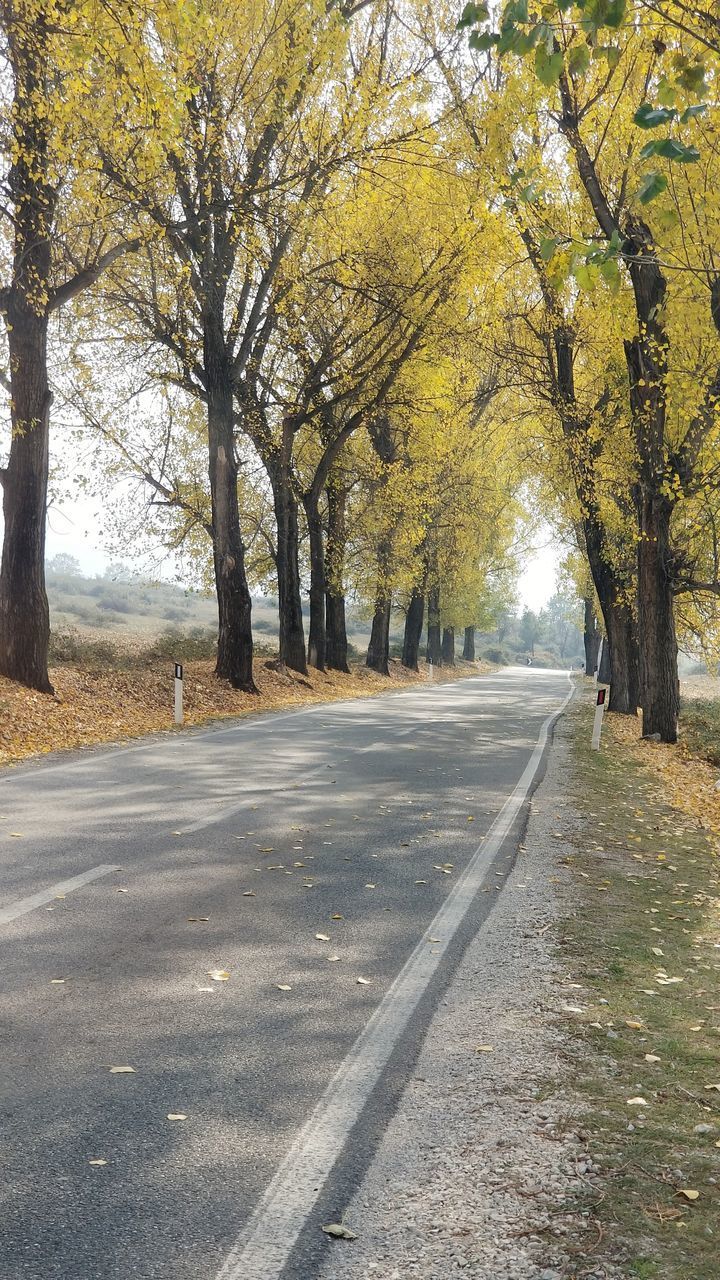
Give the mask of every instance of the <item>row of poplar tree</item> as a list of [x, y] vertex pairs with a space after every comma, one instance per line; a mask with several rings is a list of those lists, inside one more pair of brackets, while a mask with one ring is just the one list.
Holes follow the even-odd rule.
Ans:
[[[677, 638], [714, 650], [720, 580], [718, 401], [720, 394], [720, 286], [716, 269], [720, 157], [711, 87], [719, 69], [718, 24], [711, 7], [643, 0], [455, 5], [397, 0], [255, 0], [216, 7], [206, 1], [2, 0], [3, 287], [10, 439], [2, 480], [5, 524], [0, 586], [0, 673], [46, 690], [49, 623], [43, 573], [51, 426], [80, 487], [122, 494], [114, 512], [125, 541], [147, 532], [212, 572], [219, 605], [217, 675], [252, 691], [251, 586], [272, 581], [279, 601], [280, 659], [293, 669], [346, 667], [345, 597], [349, 588], [373, 603], [369, 664], [386, 671], [392, 603], [406, 609], [405, 662], [416, 665], [424, 617], [435, 658], [442, 627], [481, 625], [488, 600], [509, 591], [520, 526], [539, 511], [567, 541], [578, 593], [597, 605], [612, 655], [611, 706], [633, 715], [642, 706], [644, 730], [674, 741], [678, 715]], [[311, 614], [306, 643], [301, 603], [305, 575]]]

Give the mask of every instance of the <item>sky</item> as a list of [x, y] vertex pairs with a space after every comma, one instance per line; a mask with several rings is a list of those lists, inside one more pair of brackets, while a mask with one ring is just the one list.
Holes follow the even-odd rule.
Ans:
[[[83, 574], [90, 576], [103, 573], [109, 561], [121, 558], [104, 550], [101, 525], [97, 515], [97, 501], [80, 500], [52, 506], [48, 514], [47, 551], [48, 560], [61, 551], [77, 558]], [[543, 528], [538, 533], [535, 551], [531, 554], [518, 583], [518, 591], [521, 607], [538, 612], [555, 592], [557, 571], [563, 551], [553, 540], [549, 529]]]

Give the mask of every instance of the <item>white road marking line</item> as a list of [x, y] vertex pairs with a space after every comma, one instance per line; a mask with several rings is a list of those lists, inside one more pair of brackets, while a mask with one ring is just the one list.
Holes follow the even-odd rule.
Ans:
[[[349, 1052], [267, 1188], [249, 1222], [241, 1232], [217, 1274], [216, 1280], [278, 1280], [304, 1225], [394, 1049], [442, 959], [443, 952], [460, 927], [481, 886], [490, 865], [520, 813], [540, 765], [550, 728], [572, 698], [574, 690], [572, 685], [561, 706], [544, 720], [537, 742], [523, 774], [462, 875]], [[426, 939], [430, 935], [444, 938], [444, 945], [436, 950], [428, 949]]]
[[17, 900], [4, 908], [0, 909], [0, 925], [8, 923], [29, 912], [52, 901], [59, 896], [64, 895], [118, 869], [115, 864], [102, 864], [86, 872], [54, 885], [26, 898]]

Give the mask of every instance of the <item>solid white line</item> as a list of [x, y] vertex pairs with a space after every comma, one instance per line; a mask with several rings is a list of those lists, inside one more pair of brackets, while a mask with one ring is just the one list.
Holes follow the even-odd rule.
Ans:
[[0, 909], [0, 925], [7, 923], [33, 910], [50, 902], [57, 897], [68, 893], [109, 873], [118, 869], [115, 864], [102, 864], [90, 870], [65, 881], [60, 882], [24, 899], [17, 900], [5, 908]]
[[[540, 764], [550, 728], [572, 698], [574, 689], [572, 685], [560, 707], [546, 718], [529, 761], [521, 777], [471, 861], [361, 1033], [286, 1156], [216, 1276], [216, 1280], [278, 1280], [283, 1269], [329, 1175], [420, 1000], [442, 960], [442, 953], [459, 929], [482, 884], [491, 863], [521, 811]], [[426, 942], [429, 935], [441, 937], [444, 943], [432, 950]]]

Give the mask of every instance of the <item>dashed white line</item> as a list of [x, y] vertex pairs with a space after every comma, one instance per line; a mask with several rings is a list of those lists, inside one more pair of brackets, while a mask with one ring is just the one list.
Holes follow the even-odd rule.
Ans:
[[8, 923], [31, 911], [73, 891], [89, 883], [118, 869], [115, 864], [102, 864], [83, 873], [42, 890], [35, 894], [25, 898], [17, 900], [4, 908], [0, 909], [0, 925]]

